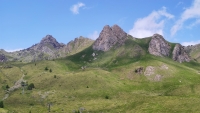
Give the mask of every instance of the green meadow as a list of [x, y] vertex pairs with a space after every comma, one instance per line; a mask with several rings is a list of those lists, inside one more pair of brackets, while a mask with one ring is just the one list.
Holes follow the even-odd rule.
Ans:
[[[4, 107], [0, 109], [0, 113], [48, 113], [50, 108], [50, 112], [54, 113], [76, 113], [80, 112], [85, 113], [166, 113], [191, 113], [200, 111], [200, 64], [194, 61], [187, 63], [179, 63], [174, 61], [169, 57], [157, 57], [149, 54], [147, 50], [150, 38], [146, 38], [141, 40], [135, 39], [128, 39], [124, 45], [120, 47], [114, 47], [108, 52], [93, 51], [91, 47], [71, 56], [64, 58], [26, 63], [16, 61], [16, 62], [0, 63], [0, 83], [1, 87], [0, 94], [2, 100], [9, 92], [9, 96], [3, 101]], [[16, 81], [20, 79], [24, 75], [24, 80], [29, 86], [32, 82], [35, 87], [31, 90], [27, 89], [28, 85], [24, 87], [24, 92], [22, 87], [18, 88], [13, 91], [7, 92], [6, 86], [12, 87]], [[142, 68], [140, 73], [136, 72], [137, 68]], [[155, 78], [159, 76], [159, 80]], [[8, 66], [11, 68], [4, 68]]]

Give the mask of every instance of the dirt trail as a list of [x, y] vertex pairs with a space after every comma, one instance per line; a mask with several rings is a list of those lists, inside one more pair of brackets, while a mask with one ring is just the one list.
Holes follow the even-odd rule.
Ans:
[[[15, 90], [20, 88], [21, 86], [21, 82], [25, 81], [24, 82], [26, 81], [23, 79], [25, 75], [23, 74], [21, 78], [17, 81], [15, 82], [14, 86], [10, 87], [7, 91], [3, 99], [1, 100], [4, 100], [8, 98], [10, 93]], [[23, 72], [22, 69], [21, 71]]]

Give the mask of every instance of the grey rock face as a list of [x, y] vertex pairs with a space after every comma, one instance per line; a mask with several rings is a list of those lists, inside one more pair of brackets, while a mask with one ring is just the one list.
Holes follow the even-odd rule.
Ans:
[[4, 54], [0, 54], [0, 62], [4, 62], [8, 60], [7, 59], [5, 55]]
[[172, 55], [173, 53], [173, 60], [176, 61], [181, 62], [179, 63], [185, 62], [189, 62], [191, 59], [190, 58], [184, 49], [184, 47], [180, 44], [176, 44], [175, 46]]
[[7, 59], [7, 61], [14, 61], [31, 62], [41, 60], [49, 60], [64, 57], [70, 54], [74, 54], [90, 46], [91, 46], [94, 41], [90, 39], [82, 37], [77, 38], [73, 41], [70, 42], [66, 45], [62, 43], [58, 43], [56, 39], [52, 36], [50, 35], [46, 35], [40, 42], [40, 43], [35, 44], [29, 48], [18, 51], [12, 52], [5, 52], [4, 50], [0, 50], [0, 59], [2, 61], [1, 59], [5, 59], [4, 58], [1, 54], [8, 56]]
[[57, 48], [58, 49], [62, 47], [64, 45], [59, 43], [58, 43], [56, 39], [50, 35], [47, 35], [47, 36], [43, 38], [39, 44], [41, 45], [45, 45], [48, 44], [52, 46], [53, 48]]
[[169, 56], [170, 54], [170, 48], [171, 48], [169, 44], [163, 37], [164, 36], [162, 36], [158, 34], [154, 34], [152, 37], [151, 41], [150, 41], [148, 50], [150, 54], [157, 56], [162, 56], [160, 57]]
[[117, 46], [121, 46], [125, 41], [127, 38], [127, 33], [126, 33], [117, 25], [115, 25], [111, 27], [108, 25], [106, 25], [101, 32], [100, 35], [94, 43], [93, 45], [93, 49], [96, 50], [107, 51], [115, 45], [117, 44]]
[[13, 58], [8, 60], [10, 61], [17, 60], [25, 62], [28, 62], [40, 60], [47, 60], [57, 58], [60, 56], [59, 49], [63, 48], [64, 44], [58, 43], [54, 37], [50, 35], [46, 35], [40, 42], [40, 43], [35, 44], [32, 46], [26, 49], [20, 50], [21, 51], [12, 52], [8, 53], [7, 56], [11, 56]]

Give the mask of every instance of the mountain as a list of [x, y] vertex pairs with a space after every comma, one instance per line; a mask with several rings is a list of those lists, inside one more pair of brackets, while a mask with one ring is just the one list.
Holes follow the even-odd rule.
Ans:
[[[94, 51], [102, 51], [106, 52], [112, 49], [112, 47], [115, 51], [115, 49], [119, 52], [117, 53], [112, 53], [114, 54], [118, 54], [118, 56], [126, 55], [131, 56], [137, 56], [140, 54], [145, 55], [147, 51], [150, 54], [157, 56], [164, 57], [168, 57], [172, 59], [181, 63], [184, 62], [189, 62], [191, 59], [186, 51], [182, 45], [178, 44], [174, 44], [169, 42], [165, 40], [163, 36], [158, 34], [154, 34], [154, 35], [148, 38], [140, 39], [134, 38], [125, 32], [117, 25], [115, 25], [111, 27], [107, 25], [106, 24], [100, 34], [100, 35], [94, 43], [92, 47]], [[145, 44], [144, 42], [142, 46], [141, 43], [143, 41], [146, 40], [146, 42]], [[141, 47], [145, 45], [144, 44], [147, 46], [143, 47]], [[124, 46], [126, 48], [122, 49]], [[119, 48], [121, 47], [121, 49], [116, 49]]]
[[64, 44], [60, 43], [58, 43], [56, 39], [50, 35], [47, 35], [47, 36], [43, 38], [40, 42], [41, 43], [36, 44], [29, 48], [27, 49], [31, 49], [37, 51], [41, 51], [45, 53], [48, 53], [49, 48], [50, 50], [54, 50], [62, 48], [64, 46], [66, 46]]
[[[30, 53], [30, 51], [48, 54], [60, 54], [59, 59], [49, 60], [40, 60], [33, 62], [26, 63], [22, 62], [0, 62], [0, 96], [5, 107], [0, 109], [0, 112], [18, 112], [22, 113], [33, 112], [40, 112], [45, 113], [51, 111], [51, 112], [66, 113], [76, 112], [89, 113], [98, 113], [105, 112], [116, 113], [123, 112], [121, 113], [154, 112], [158, 113], [191, 112], [196, 112], [200, 110], [199, 105], [200, 83], [200, 64], [194, 60], [194, 56], [191, 56], [194, 50], [198, 50], [198, 46], [185, 47], [180, 44], [167, 42], [162, 35], [156, 34], [142, 39], [134, 38], [126, 33], [118, 26], [117, 27], [118, 34], [115, 33], [115, 28], [107, 26], [105, 26], [95, 42], [89, 39], [82, 37], [77, 38], [65, 45], [56, 41], [52, 38], [43, 38], [41, 42], [25, 50], [20, 51], [24, 54]], [[9, 54], [13, 54], [13, 52], [10, 53], [0, 50], [1, 54], [4, 54], [3, 59], [10, 59]]]
[[180, 44], [176, 44], [173, 51], [173, 60], [178, 61], [181, 63], [182, 62], [188, 62], [192, 59], [189, 57], [189, 55], [184, 48], [186, 48]]
[[[175, 61], [177, 61], [181, 63], [182, 62], [189, 62], [191, 59], [184, 48], [181, 44], [175, 44], [175, 46], [173, 49], [172, 44], [171, 44], [164, 39], [163, 36], [162, 36], [158, 34], [154, 34], [152, 37], [151, 41], [150, 41], [148, 50], [150, 54], [157, 56], [165, 57], [169, 57], [171, 53], [172, 55], [172, 59]], [[170, 51], [170, 49], [172, 50], [174, 51]]]
[[164, 37], [158, 34], [154, 34], [152, 37], [151, 41], [150, 41], [148, 50], [150, 54], [157, 56], [161, 56], [161, 57], [165, 56], [165, 57], [170, 55], [170, 51], [171, 45], [170, 47], [169, 43], [163, 38]]
[[[2, 61], [7, 61], [5, 60], [12, 61], [16, 61], [29, 62], [41, 60], [47, 60], [59, 58], [64, 57], [68, 56], [66, 55], [74, 54], [86, 48], [92, 44], [93, 42], [93, 40], [86, 38], [83, 37], [77, 38], [73, 41], [67, 44], [66, 45], [62, 43], [58, 43], [56, 39], [51, 35], [46, 35], [40, 42], [26, 49], [14, 52], [8, 52], [1, 50], [0, 52]], [[69, 46], [73, 43], [76, 46]]]
[[94, 41], [88, 38], [85, 38], [81, 36], [78, 38], [76, 38], [68, 43], [66, 43], [68, 44], [64, 46], [61, 50], [61, 52], [66, 53], [68, 55], [72, 55], [79, 52], [92, 45]]
[[96, 38], [98, 39], [94, 42], [93, 47], [94, 50], [98, 50], [107, 51], [114, 46], [120, 46], [124, 43], [126, 39], [127, 33], [126, 33], [117, 25], [115, 25], [111, 27], [108, 25], [106, 25], [101, 32], [99, 38]]
[[46, 35], [40, 42], [41, 43], [38, 43], [26, 49], [14, 52], [11, 52], [9, 55], [14, 58], [11, 60], [19, 60], [25, 62], [35, 61], [40, 60], [45, 60], [57, 58], [61, 55], [56, 51], [60, 49], [65, 45], [58, 43], [56, 39], [50, 35]]
[[[90, 39], [82, 37], [76, 38], [68, 43], [67, 44], [59, 43], [57, 41], [54, 37], [50, 35], [46, 35], [40, 42], [26, 49], [20, 51], [14, 52], [6, 52], [1, 50], [0, 53], [1, 62], [10, 61], [18, 61], [29, 62], [41, 60], [47, 60], [59, 58], [64, 57], [78, 53], [91, 46], [94, 51], [100, 51], [107, 52], [113, 49], [119, 49], [118, 50], [118, 54], [117, 52], [118, 56], [128, 55], [131, 56], [138, 56], [138, 54], [140, 54], [145, 55], [147, 51], [148, 53], [156, 56], [165, 57], [169, 57], [176, 61], [180, 62], [180, 63], [184, 62], [188, 62], [193, 59], [197, 60], [200, 59], [199, 55], [193, 55], [199, 53], [200, 52], [196, 52], [198, 47], [199, 46], [189, 47], [185, 47], [179, 44], [171, 43], [165, 40], [164, 37], [158, 34], [154, 34], [154, 35], [146, 39], [141, 39], [135, 38], [129, 35], [125, 32], [117, 25], [113, 25], [111, 28], [109, 25], [105, 25], [102, 30], [98, 38], [94, 41]], [[144, 40], [148, 40], [150, 42], [146, 42], [145, 47], [145, 48], [140, 45], [140, 42]], [[132, 41], [132, 46], [129, 46]], [[117, 48], [123, 47], [120, 49]]]

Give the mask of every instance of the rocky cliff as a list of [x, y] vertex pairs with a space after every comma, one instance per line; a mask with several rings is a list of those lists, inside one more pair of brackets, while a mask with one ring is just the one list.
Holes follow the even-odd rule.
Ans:
[[[150, 41], [148, 50], [150, 54], [151, 54], [156, 56], [167, 57], [170, 55], [170, 51], [171, 47], [169, 43], [163, 38], [164, 37], [158, 34], [154, 34], [152, 37], [151, 41]], [[175, 61], [177, 61], [181, 63], [182, 62], [189, 62], [191, 60], [189, 56], [184, 47], [185, 46], [183, 46], [180, 44], [176, 44], [174, 48], [172, 54], [171, 52], [172, 56], [172, 59]]]
[[46, 35], [40, 42], [40, 43], [34, 45], [27, 49], [32, 50], [47, 52], [47, 53], [49, 52], [44, 50], [49, 50], [47, 48], [51, 49], [52, 50], [59, 49], [65, 46], [66, 45], [61, 44], [63, 43], [58, 43], [56, 39], [51, 35]]
[[0, 62], [4, 62], [8, 60], [7, 59], [5, 55], [4, 54], [0, 54]]
[[[26, 49], [15, 52], [6, 52], [2, 50], [0, 50], [0, 62], [7, 61], [11, 61], [15, 60], [27, 62], [41, 60], [46, 60], [53, 59], [75, 54], [91, 46], [93, 50], [102, 51], [106, 52], [107, 51], [108, 51], [112, 48], [119, 48], [118, 56], [123, 56], [129, 55], [127, 56], [134, 57], [140, 55], [145, 55], [146, 50], [147, 51], [151, 54], [157, 56], [164, 57], [168, 57], [172, 55], [172, 59], [179, 62], [189, 62], [191, 59], [188, 53], [192, 54], [197, 53], [195, 59], [200, 59], [199, 46], [192, 46], [184, 48], [184, 47], [177, 43], [173, 49], [170, 45], [174, 45], [165, 40], [162, 35], [156, 34], [155, 34], [151, 37], [144, 39], [140, 39], [134, 38], [126, 33], [117, 25], [112, 26], [106, 25], [101, 32], [98, 38], [94, 41], [90, 39], [82, 37], [76, 38], [68, 43], [66, 45], [58, 42], [57, 41], [53, 36], [49, 35], [45, 36], [40, 42]], [[120, 50], [120, 47], [126, 43], [130, 41], [126, 41], [127, 39], [134, 42], [133, 43], [133, 44], [128, 43], [130, 45], [125, 48], [121, 48]], [[192, 49], [195, 48], [197, 49]]]
[[93, 49], [96, 50], [106, 51], [110, 50], [113, 46], [120, 46], [124, 43], [127, 38], [127, 33], [126, 33], [117, 25], [115, 25], [111, 27], [108, 25], [106, 25], [101, 32], [100, 35], [94, 43], [93, 45]]
[[180, 44], [176, 44], [175, 46], [172, 55], [173, 53], [173, 60], [180, 62], [180, 63], [185, 62], [189, 62], [190, 61], [190, 57], [189, 56], [184, 49], [184, 48], [185, 47]]
[[164, 56], [169, 56], [170, 54], [170, 48], [171, 48], [168, 42], [164, 39], [162, 35], [156, 34], [155, 33], [152, 37], [151, 41], [150, 41], [148, 50], [150, 54], [157, 56], [166, 57]]

